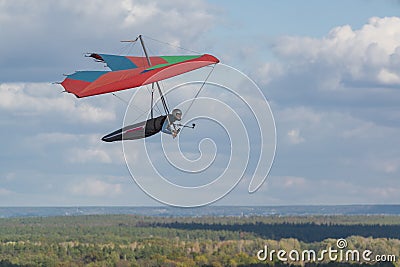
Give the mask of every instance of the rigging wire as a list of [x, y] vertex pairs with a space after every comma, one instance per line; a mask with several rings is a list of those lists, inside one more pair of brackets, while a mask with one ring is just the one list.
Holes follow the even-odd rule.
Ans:
[[119, 49], [119, 53], [117, 54], [121, 55], [124, 54], [128, 55], [132, 52], [135, 47], [136, 43], [137, 43], [136, 40], [131, 40], [133, 41], [120, 41], [126, 43], [127, 43], [127, 44], [123, 46], [123, 47]]
[[[151, 108], [152, 109], [156, 108], [159, 114], [162, 115], [162, 113], [156, 101], [155, 104], [154, 102]], [[147, 87], [150, 85], [146, 85], [145, 87], [149, 93], [150, 94], [154, 89], [152, 88], [150, 92], [150, 89]]]
[[[111, 94], [117, 98], [128, 106], [129, 106], [129, 101], [127, 101], [119, 96], [112, 92]], [[140, 112], [146, 113], [148, 111], [145, 111], [142, 109], [136, 106], [131, 106], [135, 109]]]
[[[216, 64], [214, 64], [211, 69], [206, 78], [199, 89], [194, 97], [191, 102], [188, 108], [187, 109], [185, 114], [188, 114], [189, 111], [192, 107], [195, 101], [204, 87], [207, 81], [211, 75], [214, 69]], [[170, 43], [158, 40], [154, 38], [145, 35], [141, 35], [146, 38], [163, 44], [164, 44], [181, 49], [187, 51], [199, 54], [201, 54], [200, 52], [189, 49], [184, 48], [180, 46], [174, 45]], [[167, 103], [164, 103], [165, 102], [168, 100], [163, 98], [162, 97], [163, 103], [165, 111], [168, 107], [165, 107], [169, 104]], [[158, 86], [159, 86], [158, 82], [157, 85]], [[149, 47], [148, 50], [150, 50]]]
[[129, 105], [128, 101], [125, 100], [114, 93], [112, 91], [112, 95], [114, 96], [123, 102], [127, 105]]
[[[142, 116], [149, 111], [144, 111], [140, 108], [136, 106], [131, 106], [135, 109], [140, 112], [142, 113], [132, 122], [135, 122]], [[125, 103], [128, 107], [129, 106], [129, 102], [120, 97], [114, 93], [110, 93], [121, 101]]]
[[[206, 83], [214, 69], [216, 64], [214, 64], [211, 70], [197, 92], [186, 111], [185, 116], [192, 107], [195, 101], [204, 87]], [[161, 88], [159, 83], [156, 82], [157, 87], [164, 110], [167, 116], [169, 113], [168, 104], [167, 100], [162, 93], [162, 87], [165, 87], [161, 81]], [[170, 43], [158, 40], [148, 36], [142, 34], [142, 37], [146, 37], [148, 39], [177, 48], [194, 53], [201, 54], [200, 52], [189, 49], [184, 48], [180, 46], [174, 45]], [[147, 86], [145, 86], [148, 92], [152, 95], [152, 99], [151, 114], [153, 119], [153, 108], [156, 108], [158, 112], [162, 115], [162, 113], [157, 103], [158, 101], [153, 104], [153, 98], [155, 87], [154, 89], [154, 83], [151, 92]], [[121, 41], [122, 42], [127, 42], [131, 43], [127, 46], [129, 48], [129, 52], [132, 51], [139, 38], [139, 35], [135, 40]], [[116, 95], [117, 94], [111, 93], [116, 97], [128, 105], [130, 104], [125, 100]], [[137, 120], [149, 111], [144, 111], [140, 109], [143, 112], [133, 121]], [[143, 59], [143, 65], [146, 65], [145, 56], [144, 50], [142, 51]], [[139, 111], [139, 107], [134, 107], [137, 108]]]
[[[215, 63], [212, 67], [211, 71], [208, 74], [206, 78], [203, 82], [201, 86], [192, 100], [189, 106], [186, 110], [185, 116], [187, 113], [188, 115], [188, 113], [192, 106], [194, 102], [197, 98], [204, 87], [204, 86], [211, 75], [214, 69], [216, 64]], [[182, 117], [184, 117], [183, 115]]]
[[201, 54], [200, 52], [184, 48], [180, 46], [174, 45], [170, 43], [161, 41], [145, 35], [141, 35], [147, 38], [148, 39], [150, 39], [157, 42], [169, 45], [170, 46], [174, 47], [187, 51], [199, 54]]
[[[161, 99], [161, 101], [163, 105], [164, 111], [166, 115], [169, 114], [169, 110], [167, 101], [162, 92], [162, 89], [159, 83], [160, 82], [155, 82], [155, 83], [157, 86], [158, 91]], [[150, 65], [152, 65], [149, 57], [148, 61], [149, 61]], [[151, 49], [147, 48], [145, 48], [151, 52], [152, 53]], [[144, 50], [146, 49], [144, 48], [143, 51], [143, 53], [147, 53]], [[142, 40], [141, 38], [140, 40]], [[143, 35], [142, 36], [143, 38]], [[143, 43], [142, 44], [143, 46]]]
[[[159, 82], [161, 85], [161, 89], [164, 89], [165, 91], [165, 86], [163, 80], [159, 81]], [[164, 100], [166, 104], [166, 106], [169, 112], [168, 106], [169, 108], [168, 100], [165, 96], [164, 99]]]
[[[153, 104], [153, 100], [154, 88], [153, 86], [151, 93], [150, 91], [148, 87], [149, 86], [144, 86], [147, 90], [152, 96], [151, 109], [151, 115], [153, 119], [153, 108], [157, 109], [157, 110], [161, 116], [163, 114], [162, 113], [157, 103]], [[128, 48], [131, 48], [128, 50], [132, 50], [134, 46], [137, 42], [141, 36], [137, 36], [134, 40], [124, 40], [120, 42], [125, 42], [129, 43]], [[163, 95], [162, 96], [161, 88], [157, 88], [159, 89], [161, 99], [164, 107], [165, 113], [169, 114], [168, 108], [166, 105]], [[144, 50], [141, 49], [142, 57], [142, 62], [143, 66], [147, 66], [145, 65], [149, 63], [145, 60], [146, 56]], [[145, 114], [149, 112], [147, 111], [142, 111], [144, 110], [137, 108], [139, 107], [134, 107], [142, 112], [134, 121], [138, 120], [141, 117]], [[113, 95], [128, 105], [129, 105], [129, 103], [115, 94], [113, 93], [112, 92]]]

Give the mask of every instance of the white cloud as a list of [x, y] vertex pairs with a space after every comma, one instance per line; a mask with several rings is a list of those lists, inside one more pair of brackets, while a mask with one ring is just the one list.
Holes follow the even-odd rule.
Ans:
[[[351, 110], [329, 109], [324, 110], [319, 107], [294, 106], [288, 107], [277, 106], [273, 109], [277, 124], [277, 132], [279, 136], [278, 140], [286, 140], [293, 144], [297, 144], [307, 140], [309, 145], [316, 145], [319, 143], [327, 144], [335, 140], [341, 140], [351, 146], [350, 142], [360, 144], [364, 144], [364, 146], [373, 147], [379, 151], [383, 149], [389, 150], [394, 148], [384, 140], [391, 140], [399, 134], [400, 130], [396, 125], [392, 125], [388, 126], [379, 122], [379, 118], [373, 119], [371, 115], [359, 116], [356, 112], [352, 113]], [[393, 114], [393, 109], [386, 110], [380, 110], [379, 116], [386, 116], [386, 113]], [[374, 116], [378, 111], [371, 110]], [[392, 144], [397, 142], [397, 140], [393, 140]], [[363, 107], [356, 110], [363, 110]], [[369, 106], [364, 109], [369, 110]]]
[[142, 3], [135, 3], [132, 1], [126, 0], [121, 3], [121, 7], [122, 7], [127, 11], [127, 15], [124, 19], [124, 23], [126, 27], [134, 25], [140, 23], [142, 23], [151, 18], [158, 15], [162, 15], [162, 12], [155, 2], [146, 3], [140, 4]]
[[256, 74], [259, 78], [257, 79], [263, 84], [267, 84], [271, 82], [272, 80], [277, 78], [284, 74], [284, 70], [283, 65], [275, 62], [266, 62], [261, 65], [257, 70]]
[[20, 141], [21, 146], [30, 154], [34, 156], [36, 160], [63, 162], [64, 166], [70, 166], [67, 168], [73, 168], [78, 171], [84, 169], [90, 169], [95, 172], [97, 172], [96, 168], [105, 168], [106, 165], [111, 169], [116, 168], [116, 171], [123, 169], [124, 171], [125, 160], [121, 143], [106, 143], [101, 140], [101, 134], [72, 134], [60, 132], [40, 133], [36, 135], [23, 137]]
[[14, 172], [10, 172], [3, 175], [5, 176], [3, 177], [5, 180], [5, 181], [9, 182], [14, 180], [16, 176], [16, 173]]
[[350, 126], [352, 128], [348, 129], [344, 129], [341, 135], [342, 136], [345, 138], [358, 138], [372, 131], [373, 131], [376, 126], [376, 125], [371, 122], [363, 122], [357, 121], [359, 122], [356, 122]]
[[300, 106], [296, 106], [298, 107], [278, 107], [277, 106], [278, 110], [276, 113], [278, 117], [279, 115], [279, 120], [283, 121], [296, 122], [296, 121], [301, 122], [308, 124], [316, 124], [320, 123], [324, 115], [320, 112], [318, 112], [310, 107]]
[[94, 123], [100, 123], [112, 121], [115, 119], [115, 115], [109, 104], [109, 109], [99, 107], [77, 100], [74, 96], [67, 94], [60, 94], [61, 90], [57, 85], [53, 85], [46, 83], [2, 83], [0, 86], [0, 108], [8, 112], [23, 114], [49, 115], [52, 116], [56, 114], [62, 119], [75, 122]]
[[300, 132], [299, 129], [291, 129], [287, 134], [288, 137], [290, 142], [293, 144], [299, 144], [305, 141], [305, 139], [304, 138], [300, 136]]
[[79, 148], [75, 148], [70, 150], [68, 154], [69, 156], [67, 157], [70, 162], [75, 163], [86, 163], [90, 162], [101, 163], [111, 163], [112, 159], [106, 151], [100, 149], [92, 148], [83, 149]]
[[385, 158], [387, 159], [381, 158], [375, 158], [377, 159], [372, 159], [368, 160], [369, 164], [373, 169], [383, 173], [388, 174], [397, 173], [397, 172], [400, 168], [400, 158]]
[[380, 202], [377, 203], [387, 203], [388, 201], [392, 201], [398, 199], [398, 197], [400, 194], [400, 188], [392, 187], [386, 187], [380, 186], [378, 187], [374, 187], [368, 188], [368, 195], [374, 196], [376, 200]]
[[[61, 78], [62, 73], [69, 73], [84, 67], [95, 65], [92, 61], [79, 57], [86, 52], [97, 52], [120, 53], [135, 52], [124, 44], [119, 44], [120, 40], [132, 39], [141, 34], [176, 45], [195, 49], [199, 40], [215, 23], [217, 12], [213, 6], [202, 0], [198, 0], [187, 2], [180, 0], [165, 1], [125, 0], [116, 1], [110, 0], [84, 0], [75, 5], [66, 0], [54, 1], [43, 0], [39, 3], [32, 3], [28, 1], [3, 1], [0, 10], [0, 23], [2, 27], [2, 38], [8, 42], [0, 42], [0, 80], [7, 81], [54, 81]], [[150, 53], [184, 52], [173, 47], [146, 39]]]
[[54, 132], [52, 133], [40, 133], [35, 136], [34, 136], [29, 139], [29, 143], [32, 143], [36, 145], [40, 145], [56, 143], [65, 143], [73, 141], [77, 139], [81, 139], [82, 141], [82, 136], [80, 135], [69, 134], [67, 133]]
[[121, 194], [122, 192], [122, 185], [118, 183], [115, 184], [102, 181], [103, 180], [89, 178], [71, 187], [71, 193], [75, 194], [76, 195], [83, 195], [91, 197], [97, 197], [116, 196]]
[[10, 195], [14, 192], [11, 191], [3, 188], [0, 188], [0, 197], [2, 197]]
[[[266, 186], [263, 190], [263, 193], [274, 199], [274, 203], [282, 205], [282, 203], [316, 205], [333, 204], [356, 204], [397, 203], [399, 199], [399, 188], [389, 185], [378, 184], [380, 182], [368, 182], [364, 181], [360, 182], [349, 177], [345, 180], [341, 178], [328, 178], [321, 176], [317, 179], [313, 179], [309, 177], [291, 176], [271, 176]], [[364, 198], [367, 194], [368, 198]]]
[[[400, 85], [400, 74], [398, 70], [400, 53], [400, 18], [396, 17], [388, 17], [382, 18], [372, 17], [368, 23], [358, 30], [354, 30], [348, 25], [337, 27], [331, 30], [328, 35], [323, 38], [298, 37], [288, 36], [280, 38], [275, 44], [273, 49], [278, 56], [288, 62], [287, 68], [299, 72], [305, 72], [310, 71], [315, 73], [308, 73], [317, 80], [321, 79], [316, 72], [320, 69], [327, 70], [323, 78], [325, 79], [329, 76], [334, 77], [341, 77], [337, 81], [337, 87], [340, 83], [357, 84], [364, 84], [369, 83], [370, 87], [383, 86], [396, 86]], [[269, 71], [268, 74], [274, 74]]]
[[385, 84], [400, 84], [400, 79], [399, 75], [393, 72], [386, 69], [383, 69], [379, 71], [378, 76], [377, 78]]
[[303, 187], [305, 186], [307, 182], [305, 178], [301, 177], [295, 177], [287, 176], [280, 179], [282, 179], [282, 183], [284, 188], [292, 188], [290, 187], [296, 188]]

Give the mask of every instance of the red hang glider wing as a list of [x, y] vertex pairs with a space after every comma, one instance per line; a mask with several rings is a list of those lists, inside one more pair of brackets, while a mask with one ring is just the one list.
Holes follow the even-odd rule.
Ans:
[[136, 57], [99, 54], [91, 54], [90, 56], [101, 62], [105, 62], [112, 71], [80, 71], [67, 76], [61, 84], [67, 92], [73, 93], [78, 97], [84, 97], [108, 93], [137, 87], [169, 78], [209, 65], [218, 63], [220, 61], [213, 56], [208, 54], [191, 56], [168, 56], [150, 57], [151, 67], [147, 64], [147, 59], [143, 57]]

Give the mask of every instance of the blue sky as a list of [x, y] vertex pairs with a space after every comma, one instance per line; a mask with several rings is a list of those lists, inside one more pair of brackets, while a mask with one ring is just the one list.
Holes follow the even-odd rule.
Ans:
[[[121, 144], [106, 144], [99, 141], [103, 135], [122, 126], [126, 105], [110, 95], [83, 99], [61, 93], [62, 87], [50, 83], [63, 80], [62, 74], [85, 69], [104, 69], [83, 55], [87, 52], [118, 53], [128, 51], [120, 40], [133, 38], [141, 34], [186, 48], [215, 55], [225, 64], [231, 65], [249, 76], [258, 86], [269, 101], [277, 128], [277, 148], [274, 164], [267, 180], [255, 194], [248, 194], [247, 189], [250, 177], [246, 176], [233, 191], [215, 204], [222, 205], [361, 204], [400, 204], [400, 142], [398, 138], [400, 134], [400, 72], [400, 2], [393, 0], [375, 1], [202, 1], [92, 1], [88, 0], [74, 6], [68, 1], [0, 1], [0, 123], [1, 127], [0, 206], [107, 205], [160, 205], [134, 183], [126, 166]], [[147, 39], [150, 52], [170, 54], [187, 52]], [[227, 154], [225, 147], [220, 152], [214, 172], [219, 172]], [[194, 138], [182, 138], [185, 151], [190, 151], [192, 142], [199, 141]], [[128, 100], [133, 92], [124, 92], [120, 96]], [[213, 96], [212, 92], [205, 90], [203, 96]], [[223, 93], [215, 96], [225, 102]], [[254, 169], [257, 162], [252, 159], [250, 166]], [[136, 45], [130, 52], [140, 53]], [[214, 141], [217, 146], [220, 140], [217, 135]], [[200, 127], [198, 136], [204, 136]], [[249, 122], [250, 133], [254, 126]]]

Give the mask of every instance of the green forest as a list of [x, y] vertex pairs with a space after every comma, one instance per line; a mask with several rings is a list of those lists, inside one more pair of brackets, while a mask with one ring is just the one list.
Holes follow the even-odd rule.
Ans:
[[[26, 218], [0, 218], [0, 266], [396, 266], [400, 266], [400, 218], [396, 216], [317, 216], [281, 217], [277, 216], [225, 217], [148, 217], [136, 215], [93, 215], [87, 216], [34, 217]], [[346, 255], [347, 251], [371, 251], [368, 259], [333, 260], [328, 257], [319, 257], [323, 251], [331, 248]], [[298, 260], [288, 255], [290, 251], [312, 251], [316, 251], [317, 259]], [[257, 253], [266, 248], [274, 253], [262, 260], [257, 257]], [[345, 239], [346, 247], [342, 250], [338, 249], [337, 239]], [[283, 261], [279, 249], [287, 252]]]

